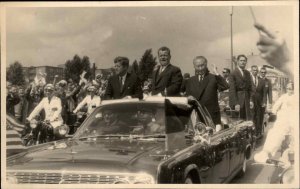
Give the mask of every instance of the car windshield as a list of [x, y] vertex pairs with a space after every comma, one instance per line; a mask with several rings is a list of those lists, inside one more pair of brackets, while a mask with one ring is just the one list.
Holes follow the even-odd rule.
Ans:
[[75, 137], [80, 137], [78, 138], [87, 137], [99, 136], [103, 135], [105, 136], [128, 135], [138, 135], [142, 136], [153, 135], [160, 135], [165, 134], [165, 117], [164, 104], [154, 103], [124, 103], [120, 104], [111, 104], [100, 107], [93, 112], [79, 129], [76, 133]]

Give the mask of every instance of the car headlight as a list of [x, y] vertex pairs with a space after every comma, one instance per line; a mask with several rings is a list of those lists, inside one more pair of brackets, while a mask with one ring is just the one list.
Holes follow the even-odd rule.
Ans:
[[12, 175], [7, 175], [7, 179], [6, 177], [7, 183], [12, 184], [18, 184], [18, 181], [16, 177]]
[[139, 176], [133, 179], [135, 180], [131, 183], [136, 184], [154, 184], [154, 180], [152, 176], [148, 175], [144, 174], [146, 175], [144, 175]]
[[154, 179], [151, 175], [144, 173], [139, 173], [141, 174], [131, 175], [126, 177], [115, 181], [114, 184], [154, 184]]
[[60, 126], [58, 130], [60, 135], [64, 136], [64, 135], [68, 134], [69, 130], [69, 127], [65, 125], [61, 125], [63, 126]]

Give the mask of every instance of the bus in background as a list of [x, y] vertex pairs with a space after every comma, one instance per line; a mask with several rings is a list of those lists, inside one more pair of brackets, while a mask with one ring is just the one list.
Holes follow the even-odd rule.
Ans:
[[272, 86], [273, 104], [282, 94], [286, 93], [285, 89], [288, 82], [289, 82], [289, 78], [282, 72], [271, 66], [267, 65], [263, 65], [263, 67], [267, 69], [267, 72], [266, 76], [271, 82]]

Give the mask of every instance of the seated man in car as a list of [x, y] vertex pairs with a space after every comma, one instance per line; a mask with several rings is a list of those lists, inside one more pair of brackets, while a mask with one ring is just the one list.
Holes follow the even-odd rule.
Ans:
[[129, 129], [128, 124], [127, 124], [119, 119], [119, 117], [116, 113], [111, 110], [104, 110], [102, 114], [103, 114], [104, 125], [102, 128], [102, 133], [105, 134], [127, 134], [129, 133]]
[[137, 112], [137, 118], [139, 123], [144, 127], [136, 128], [131, 132], [134, 134], [143, 134], [148, 135], [155, 134], [159, 134], [163, 133], [165, 128], [156, 121], [155, 114], [153, 111], [154, 110], [146, 109], [142, 109]]

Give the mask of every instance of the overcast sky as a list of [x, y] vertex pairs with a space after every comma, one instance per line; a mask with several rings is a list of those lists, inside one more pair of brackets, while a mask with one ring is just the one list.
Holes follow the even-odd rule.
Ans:
[[[77, 54], [81, 56], [87, 55], [98, 68], [107, 68], [113, 66], [113, 59], [117, 56], [127, 56], [132, 63], [135, 59], [139, 61], [145, 50], [152, 48], [155, 57], [157, 53], [157, 49], [162, 46], [168, 46], [171, 50], [172, 64], [179, 66], [183, 72], [193, 73], [192, 59], [200, 54], [208, 58], [209, 63], [215, 63], [220, 68], [231, 66], [226, 64], [226, 59], [230, 59], [230, 26], [229, 7], [197, 7], [138, 7], [132, 8], [128, 7], [110, 8], [99, 7], [85, 8], [7, 8], [7, 63], [9, 64], [19, 60], [24, 66], [55, 65], [63, 64]], [[247, 55], [252, 53], [257, 54], [256, 44], [258, 33], [253, 26], [254, 21], [251, 15], [249, 7], [234, 7], [233, 23], [234, 49], [234, 55], [242, 53]], [[274, 30], [280, 31], [290, 45], [293, 41], [292, 37], [293, 27], [293, 8], [286, 6], [253, 7], [257, 21]]]

